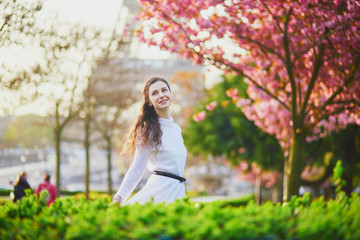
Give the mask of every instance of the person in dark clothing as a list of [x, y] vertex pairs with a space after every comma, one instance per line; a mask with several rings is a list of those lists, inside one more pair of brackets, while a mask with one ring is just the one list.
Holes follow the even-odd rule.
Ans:
[[19, 175], [18, 176], [14, 184], [14, 194], [15, 196], [13, 201], [16, 202], [26, 195], [25, 193], [25, 189], [31, 189], [31, 188], [27, 180], [27, 174], [24, 172]]

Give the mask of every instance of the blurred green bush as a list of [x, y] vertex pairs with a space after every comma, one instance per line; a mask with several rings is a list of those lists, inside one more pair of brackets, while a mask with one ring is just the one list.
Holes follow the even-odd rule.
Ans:
[[1, 189], [0, 190], [0, 196], [4, 196], [8, 197], [13, 190]]
[[248, 196], [247, 204], [241, 199], [229, 201], [217, 201], [209, 203], [203, 203], [193, 202], [188, 199], [180, 200], [170, 204], [154, 204], [150, 202], [144, 205], [121, 206], [108, 206], [112, 197], [86, 201], [83, 196], [58, 198], [55, 203], [48, 207], [34, 196], [30, 194], [20, 202], [16, 204], [8, 202], [0, 208], [0, 239], [107, 239], [157, 239], [161, 240], [180, 239], [264, 239], [360, 239], [360, 197], [355, 194], [349, 197], [340, 192], [336, 199], [328, 201], [320, 198], [311, 202], [309, 194], [299, 198], [294, 197], [291, 201], [283, 205], [268, 202], [258, 207]]

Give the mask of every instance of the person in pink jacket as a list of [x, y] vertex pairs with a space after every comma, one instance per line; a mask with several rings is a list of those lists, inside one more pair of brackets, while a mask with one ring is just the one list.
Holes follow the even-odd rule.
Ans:
[[48, 196], [47, 197], [47, 206], [54, 202], [57, 196], [57, 192], [55, 187], [54, 185], [50, 183], [50, 176], [49, 174], [45, 174], [43, 178], [44, 182], [40, 183], [37, 187], [35, 192], [36, 192], [37, 197], [40, 197], [40, 193], [43, 191], [47, 191]]

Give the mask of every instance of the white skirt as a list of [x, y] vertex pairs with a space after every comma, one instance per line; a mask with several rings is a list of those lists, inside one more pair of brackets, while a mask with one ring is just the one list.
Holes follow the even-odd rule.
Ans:
[[137, 193], [127, 201], [126, 200], [125, 205], [137, 203], [144, 204], [150, 201], [154, 203], [160, 203], [165, 202], [166, 204], [173, 202], [177, 199], [185, 198], [185, 186], [184, 182], [180, 182], [179, 180], [168, 177], [153, 174], [152, 173], [147, 182], [143, 188]]

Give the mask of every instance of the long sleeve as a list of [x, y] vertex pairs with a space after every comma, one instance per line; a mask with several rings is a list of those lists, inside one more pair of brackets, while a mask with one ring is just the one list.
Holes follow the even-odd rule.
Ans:
[[127, 201], [126, 200], [131, 194], [134, 190], [137, 185], [140, 181], [145, 171], [150, 153], [152, 149], [150, 145], [146, 144], [143, 148], [140, 143], [136, 148], [133, 161], [124, 178], [123, 181], [116, 194], [122, 197], [123, 201]]
[[54, 185], [50, 185], [49, 191], [50, 195], [50, 196], [49, 202], [54, 202], [57, 196], [57, 194], [56, 187]]

